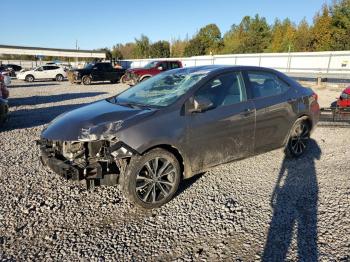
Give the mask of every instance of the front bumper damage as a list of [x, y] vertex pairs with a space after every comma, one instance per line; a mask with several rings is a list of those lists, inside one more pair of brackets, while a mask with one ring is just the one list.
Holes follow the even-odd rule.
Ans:
[[69, 180], [84, 182], [88, 188], [97, 185], [115, 185], [118, 181], [119, 175], [125, 168], [127, 159], [138, 153], [137, 152], [120, 141], [116, 142], [101, 140], [86, 142], [76, 141], [78, 142], [72, 142], [52, 141], [45, 139], [41, 139], [36, 142], [40, 147], [41, 154], [40, 159], [43, 165], [47, 166], [56, 173]]
[[124, 82], [126, 84], [132, 86], [136, 85], [139, 81], [140, 76], [131, 72], [127, 72], [125, 73]]

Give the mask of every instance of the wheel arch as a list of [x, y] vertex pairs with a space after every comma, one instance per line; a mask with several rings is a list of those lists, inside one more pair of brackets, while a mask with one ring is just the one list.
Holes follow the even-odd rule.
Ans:
[[25, 74], [25, 79], [28, 79], [26, 78], [30, 76], [33, 77], [33, 79], [35, 79], [34, 75], [30, 73], [26, 75]]
[[302, 119], [307, 122], [310, 128], [310, 132], [312, 130], [313, 126], [312, 120], [311, 117], [306, 114], [301, 114], [303, 115], [299, 115], [294, 122], [289, 131], [287, 135], [284, 140], [284, 145], [286, 145], [287, 144], [289, 139], [291, 135], [291, 130], [292, 132], [294, 125], [295, 127], [295, 123], [301, 119]]
[[142, 75], [139, 80], [139, 82], [140, 82], [146, 78], [150, 78], [153, 76], [149, 74], [145, 74], [147, 75]]
[[168, 144], [157, 144], [159, 145], [155, 145], [145, 150], [141, 153], [142, 155], [156, 148], [160, 148], [165, 150], [171, 153], [176, 157], [179, 162], [180, 168], [181, 168], [182, 178], [188, 178], [192, 176], [193, 176], [192, 172], [189, 166], [188, 164], [187, 166], [188, 161], [186, 160], [186, 156], [184, 156], [182, 152], [176, 147], [172, 145]]

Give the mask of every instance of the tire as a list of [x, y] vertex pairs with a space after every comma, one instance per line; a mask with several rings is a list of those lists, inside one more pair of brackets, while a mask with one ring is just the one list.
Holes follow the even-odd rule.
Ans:
[[28, 75], [25, 77], [25, 81], [29, 82], [33, 82], [35, 79], [33, 75]]
[[311, 128], [309, 123], [307, 122], [305, 117], [302, 117], [297, 120], [294, 124], [291, 130], [289, 138], [287, 144], [285, 148], [285, 153], [288, 158], [297, 158], [301, 156], [307, 151], [309, 142], [310, 140], [310, 134]]
[[64, 78], [62, 74], [60, 74], [56, 75], [56, 79], [55, 77], [56, 81], [60, 82], [63, 81]]
[[[132, 157], [125, 171], [121, 174], [120, 181], [121, 187], [125, 195], [130, 202], [135, 204], [140, 207], [147, 209], [150, 209], [159, 207], [171, 200], [178, 188], [181, 178], [181, 171], [179, 163], [175, 156], [168, 151], [158, 148], [156, 148], [141, 156]], [[156, 169], [156, 174], [154, 176], [154, 169]]]
[[120, 79], [120, 83], [126, 84], [125, 83], [125, 81], [126, 75], [122, 75]]
[[84, 76], [82, 79], [82, 83], [85, 85], [90, 85], [92, 81], [92, 80], [90, 76]]

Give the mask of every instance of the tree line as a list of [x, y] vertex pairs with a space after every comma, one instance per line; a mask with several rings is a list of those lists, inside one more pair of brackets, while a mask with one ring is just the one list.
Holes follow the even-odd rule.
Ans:
[[283, 20], [276, 19], [272, 25], [268, 24], [265, 18], [258, 15], [244, 17], [239, 24], [233, 24], [229, 30], [223, 34], [216, 24], [209, 24], [203, 27], [190, 39], [172, 39], [171, 42], [163, 40], [152, 43], [147, 36], [142, 35], [133, 42], [122, 44], [117, 44], [110, 48], [99, 49], [106, 52], [107, 58], [126, 59], [152, 58], [163, 57], [185, 57], [207, 55], [226, 54], [245, 53], [290, 52], [331, 51], [350, 50], [350, 0], [339, 0], [330, 5], [324, 5], [315, 15], [311, 25], [304, 18], [298, 25], [287, 18]]
[[[268, 24], [265, 18], [258, 15], [244, 17], [239, 24], [233, 24], [229, 30], [223, 34], [216, 24], [209, 24], [203, 27], [190, 39], [187, 37], [184, 39], [172, 39], [171, 42], [163, 40], [152, 43], [147, 36], [142, 35], [133, 42], [123, 44], [119, 43], [110, 48], [101, 48], [96, 50], [105, 51], [107, 59], [131, 59], [167, 57], [185, 57], [207, 55], [226, 54], [245, 53], [290, 52], [331, 51], [350, 50], [350, 0], [336, 0], [330, 5], [324, 5], [315, 15], [311, 25], [304, 18], [300, 23], [296, 24], [287, 18], [283, 20], [276, 19], [272, 25]], [[17, 59], [30, 58], [27, 56], [3, 55], [0, 59]], [[63, 61], [69, 61], [73, 58], [59, 58]], [[56, 58], [50, 57], [51, 61]]]

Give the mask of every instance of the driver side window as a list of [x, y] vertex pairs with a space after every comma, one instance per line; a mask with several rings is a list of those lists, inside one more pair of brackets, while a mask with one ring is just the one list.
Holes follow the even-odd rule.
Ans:
[[195, 97], [203, 97], [209, 99], [213, 103], [214, 107], [217, 107], [231, 105], [242, 102], [247, 100], [246, 92], [242, 76], [240, 72], [229, 72], [231, 73], [226, 73], [218, 76], [208, 82], [196, 93]]

